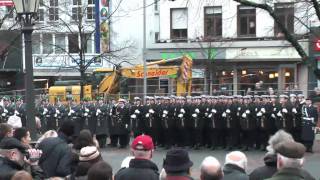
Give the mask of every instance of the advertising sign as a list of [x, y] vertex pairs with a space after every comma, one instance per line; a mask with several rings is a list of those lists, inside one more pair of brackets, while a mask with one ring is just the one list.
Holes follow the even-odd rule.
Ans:
[[110, 12], [109, 0], [100, 0], [100, 5], [99, 16], [100, 22], [99, 27], [100, 25], [100, 53], [105, 53], [109, 52], [110, 48], [109, 46], [110, 44], [110, 28], [109, 26]]
[[14, 6], [14, 4], [12, 0], [0, 0], [0, 6]]

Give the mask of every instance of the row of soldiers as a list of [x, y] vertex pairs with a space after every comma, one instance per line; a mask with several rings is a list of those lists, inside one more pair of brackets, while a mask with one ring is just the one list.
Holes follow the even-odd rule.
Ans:
[[[82, 129], [89, 129], [97, 138], [101, 146], [104, 147], [107, 137], [110, 137], [112, 146], [126, 147], [128, 145], [130, 132], [135, 136], [142, 134], [147, 134], [153, 137], [154, 142], [159, 146], [163, 146], [169, 148], [172, 146], [189, 146], [197, 149], [202, 146], [206, 146], [213, 149], [218, 148], [225, 148], [230, 149], [242, 147], [245, 151], [252, 148], [265, 149], [267, 142], [269, 136], [279, 129], [283, 129], [292, 134], [297, 141], [304, 142], [309, 149], [311, 148], [314, 136], [313, 130], [317, 121], [317, 111], [312, 105], [310, 99], [306, 99], [300, 94], [297, 96], [293, 94], [289, 96], [285, 95], [281, 95], [278, 97], [274, 95], [250, 96], [242, 96], [238, 95], [232, 96], [216, 96], [178, 97], [174, 96], [168, 97], [146, 97], [146, 102], [144, 105], [139, 97], [135, 97], [132, 105], [123, 99], [105, 102], [101, 99], [94, 101], [85, 100], [79, 104], [72, 100], [67, 105], [57, 101], [56, 105], [44, 100], [36, 107], [37, 112], [36, 115], [40, 120], [39, 131], [44, 132], [51, 129], [57, 129], [64, 120], [69, 119], [74, 121], [76, 126], [75, 135], [76, 137]], [[25, 126], [25, 105], [21, 99], [17, 99], [16, 103], [11, 103], [8, 98], [3, 98], [0, 108], [1, 121], [6, 122], [10, 116], [17, 116], [21, 117], [22, 125]]]
[[174, 145], [183, 146], [190, 146], [197, 149], [201, 146], [206, 146], [214, 149], [220, 147], [230, 149], [242, 147], [245, 151], [254, 148], [265, 150], [269, 136], [278, 130], [282, 129], [292, 134], [295, 140], [304, 142], [311, 152], [314, 135], [314, 130], [318, 117], [317, 109], [313, 107], [310, 99], [305, 99], [302, 94], [297, 95], [291, 94], [290, 97], [286, 95], [281, 95], [278, 97], [274, 95], [250, 96], [242, 96], [238, 95], [232, 96], [209, 96], [187, 97], [159, 97], [155, 98], [151, 97], [147, 97], [146, 104], [142, 105], [141, 100], [136, 98], [134, 104], [130, 109], [132, 129], [135, 135], [143, 133], [151, 135], [158, 145], [163, 145], [169, 148]]

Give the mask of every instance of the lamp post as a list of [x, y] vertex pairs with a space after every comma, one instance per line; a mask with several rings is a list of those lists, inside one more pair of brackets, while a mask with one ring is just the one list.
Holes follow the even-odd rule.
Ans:
[[22, 25], [22, 32], [24, 36], [25, 52], [25, 84], [26, 92], [25, 90], [26, 102], [26, 127], [29, 131], [32, 139], [35, 140], [36, 138], [36, 134], [35, 111], [34, 93], [33, 78], [33, 71], [32, 48], [32, 40], [33, 24], [33, 20], [36, 19], [39, 5], [39, 0], [13, 0], [15, 7], [17, 15], [17, 19]]

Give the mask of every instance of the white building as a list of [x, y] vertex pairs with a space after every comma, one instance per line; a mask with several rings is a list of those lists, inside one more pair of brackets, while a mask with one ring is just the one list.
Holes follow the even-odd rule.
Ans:
[[[261, 82], [264, 89], [271, 87], [275, 90], [281, 91], [293, 88], [296, 84], [306, 94], [308, 89], [315, 85], [315, 80], [309, 77], [307, 67], [301, 63], [301, 58], [291, 44], [284, 40], [283, 35], [272, 18], [266, 11], [240, 5], [232, 0], [205, 0], [201, 1], [195, 0], [177, 0], [173, 1], [167, 0], [153, 1], [149, 0], [149, 4], [156, 1], [155, 6], [147, 8], [147, 35], [148, 41], [147, 59], [150, 61], [163, 58], [173, 58], [187, 53], [194, 58], [193, 75], [193, 91], [202, 94], [211, 94], [217, 91], [242, 94], [249, 89], [254, 90], [256, 82]], [[309, 14], [314, 14], [310, 5], [279, 0], [279, 2], [270, 4], [290, 32], [296, 34], [302, 47], [308, 52], [308, 39], [309, 27], [319, 24], [319, 20]], [[174, 80], [169, 78], [161, 78], [156, 81], [149, 82], [155, 88], [148, 88], [150, 94], [161, 88], [161, 92], [170, 93], [174, 92]]]

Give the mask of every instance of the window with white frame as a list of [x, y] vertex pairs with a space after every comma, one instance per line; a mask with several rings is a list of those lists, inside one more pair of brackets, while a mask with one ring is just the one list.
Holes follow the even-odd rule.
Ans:
[[94, 42], [93, 35], [89, 33], [87, 35], [86, 33], [84, 37], [85, 37], [86, 48], [85, 51], [87, 53], [93, 53], [94, 51]]
[[39, 43], [33, 43], [32, 44], [32, 53], [35, 54], [39, 54], [41, 53], [40, 49], [41, 43], [40, 44], [39, 42], [41, 42], [40, 39], [40, 34], [32, 34], [32, 42], [38, 42]]
[[87, 19], [90, 20], [94, 20], [95, 18], [95, 0], [88, 0], [87, 11]]
[[209, 38], [220, 37], [222, 36], [222, 7], [220, 6], [216, 7], [205, 7], [204, 10], [204, 33], [205, 37], [211, 39]]
[[68, 34], [68, 45], [69, 53], [78, 53], [79, 51], [79, 41], [78, 34], [76, 33], [72, 33], [74, 34]]
[[81, 0], [73, 0], [72, 9], [72, 20], [77, 21], [81, 19], [82, 19], [82, 6], [81, 8], [82, 3]]
[[44, 22], [44, 18], [45, 8], [43, 1], [44, 0], [40, 0], [39, 2], [38, 17], [38, 21], [40, 22]]
[[50, 0], [49, 3], [49, 20], [52, 21], [57, 21], [59, 18], [59, 3], [58, 5], [59, 1], [57, 0]]
[[174, 41], [187, 40], [188, 28], [188, 13], [187, 8], [173, 8], [175, 9], [171, 9], [171, 39]]
[[53, 38], [52, 34], [42, 34], [42, 40], [43, 50], [43, 54], [49, 54], [53, 53], [53, 49], [54, 45], [53, 42]]
[[55, 34], [55, 53], [58, 54], [64, 54], [66, 51], [66, 45], [65, 38], [65, 34]]

